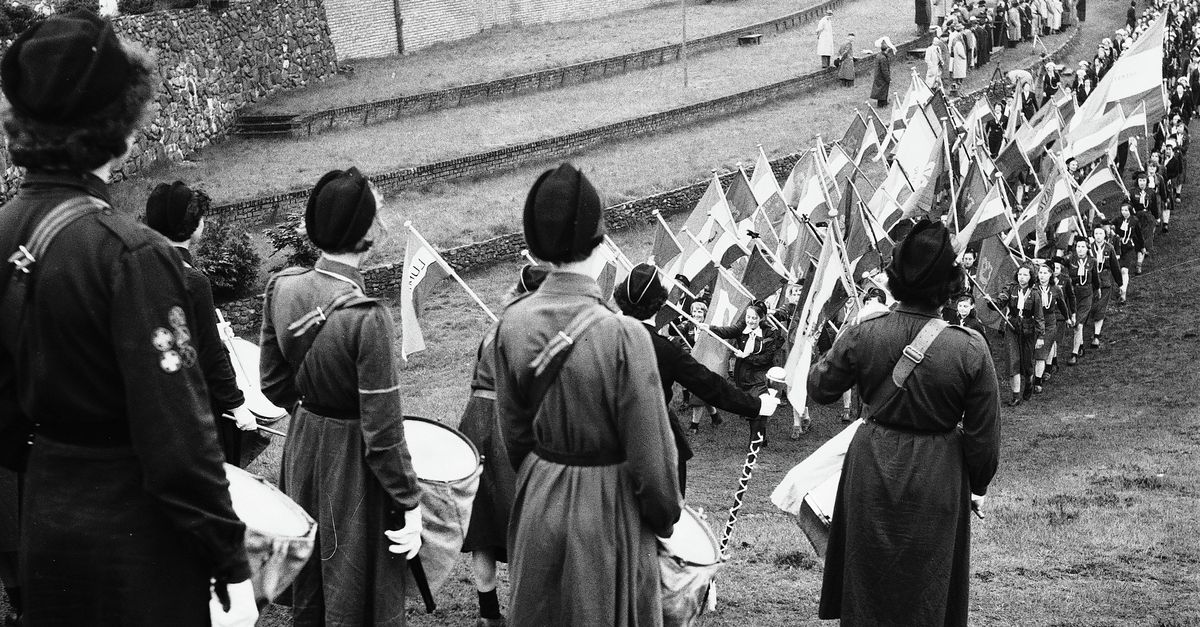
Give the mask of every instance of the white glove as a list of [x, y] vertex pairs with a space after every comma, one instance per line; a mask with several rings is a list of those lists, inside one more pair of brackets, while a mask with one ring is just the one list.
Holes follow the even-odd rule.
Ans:
[[405, 524], [403, 528], [398, 530], [385, 530], [385, 535], [392, 545], [388, 547], [388, 551], [394, 554], [404, 554], [408, 560], [416, 556], [422, 545], [421, 535], [423, 530], [422, 509], [419, 504], [416, 508], [406, 511], [404, 517]]
[[256, 624], [259, 614], [251, 581], [247, 580], [239, 583], [227, 584], [226, 589], [229, 597], [230, 605], [229, 611], [225, 611], [214, 589], [210, 599], [210, 617], [213, 627], [252, 627]]
[[769, 393], [765, 393], [759, 396], [760, 402], [761, 402], [759, 412], [758, 412], [760, 416], [768, 417], [773, 415], [781, 402], [781, 399], [776, 396]]
[[252, 412], [243, 404], [231, 412], [235, 419], [236, 424], [239, 429], [245, 431], [253, 431], [258, 429], [256, 418]]
[[973, 513], [980, 519], [984, 519], [982, 511], [986, 496], [980, 496], [972, 493], [970, 497], [970, 506]]

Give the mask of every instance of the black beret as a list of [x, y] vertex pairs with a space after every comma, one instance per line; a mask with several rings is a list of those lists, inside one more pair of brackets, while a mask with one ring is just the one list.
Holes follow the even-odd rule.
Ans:
[[23, 32], [11, 45], [0, 63], [0, 78], [5, 96], [18, 115], [45, 123], [70, 124], [100, 111], [123, 95], [135, 73], [110, 22], [88, 11], [80, 10], [63, 15], [55, 15]]
[[540, 265], [526, 264], [521, 270], [516, 290], [518, 294], [537, 291], [548, 275], [549, 271], [547, 267]]
[[569, 261], [590, 252], [605, 234], [602, 205], [599, 195], [588, 179], [569, 163], [564, 163], [557, 168], [545, 171], [536, 181], [528, 194], [524, 209], [523, 222], [525, 239], [531, 253], [538, 258], [555, 263]]
[[147, 200], [145, 218], [146, 224], [172, 241], [181, 242], [186, 240], [194, 233], [205, 210], [204, 203], [193, 201], [196, 194], [180, 180], [170, 184], [162, 183], [156, 186]]
[[313, 189], [308, 202], [305, 217], [305, 226], [309, 238], [318, 249], [331, 252], [344, 252], [353, 250], [368, 232], [376, 216], [376, 202], [368, 179], [353, 167], [347, 170], [333, 170], [322, 177]]
[[907, 291], [924, 291], [928, 286], [939, 285], [951, 279], [956, 271], [956, 256], [952, 246], [948, 229], [940, 220], [934, 221], [924, 219], [917, 223], [895, 249], [888, 270], [889, 283]]
[[659, 302], [667, 298], [667, 291], [661, 282], [656, 266], [643, 263], [634, 267], [626, 278], [616, 287], [616, 291], [622, 292], [625, 300], [632, 305], [636, 305], [646, 302]]

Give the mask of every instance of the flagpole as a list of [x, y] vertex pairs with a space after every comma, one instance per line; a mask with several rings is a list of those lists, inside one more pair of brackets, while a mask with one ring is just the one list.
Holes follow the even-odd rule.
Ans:
[[[754, 295], [727, 269], [720, 264], [711, 251], [704, 247], [685, 225], [681, 230], [685, 234], [701, 249], [705, 251], [720, 275], [737, 288], [741, 293], [752, 301], [757, 300]], [[767, 314], [766, 319], [782, 329], [787, 327], [781, 324], [773, 315]]]
[[617, 261], [623, 265], [627, 271], [632, 271], [634, 266], [631, 262], [615, 243], [609, 235], [605, 234], [603, 237], [605, 245], [609, 247], [615, 254]]
[[521, 255], [532, 265], [539, 265], [538, 261], [532, 256], [528, 249], [521, 249]]
[[431, 246], [412, 224], [411, 221], [406, 221], [404, 225], [420, 241], [422, 245], [434, 251], [438, 261], [448, 273], [452, 277], [453, 277], [483, 311], [490, 317], [493, 322], [497, 322], [498, 318], [492, 311], [480, 298], [476, 293], [441, 256], [436, 249]]
[[668, 224], [662, 216], [660, 210], [654, 209], [652, 214], [656, 219], [680, 251], [680, 255], [685, 250], [681, 242], [671, 229]]
[[964, 272], [964, 274], [972, 284], [977, 288], [984, 298], [1001, 317], [1007, 326], [1015, 329], [1015, 327], [1004, 312], [995, 302], [982, 286], [980, 286], [976, 279], [968, 272]]
[[711, 325], [708, 325], [696, 319], [686, 312], [676, 304], [669, 301], [665, 304], [694, 324], [699, 329], [704, 331], [723, 345], [734, 352], [740, 351], [723, 338], [715, 334], [711, 329]]

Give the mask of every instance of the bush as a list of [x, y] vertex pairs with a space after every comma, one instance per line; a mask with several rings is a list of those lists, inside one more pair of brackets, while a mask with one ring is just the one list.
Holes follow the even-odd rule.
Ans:
[[79, 10], [86, 10], [96, 14], [100, 12], [99, 0], [55, 0], [53, 6], [55, 13], [64, 14]]
[[30, 7], [23, 4], [15, 3], [9, 3], [1, 5], [0, 9], [6, 17], [11, 27], [11, 33], [15, 35], [21, 33], [30, 27], [42, 21], [45, 18]]
[[240, 297], [246, 294], [254, 285], [262, 259], [253, 248], [249, 235], [243, 230], [223, 221], [206, 219], [204, 234], [194, 252], [195, 265], [210, 279], [215, 300], [221, 302]]
[[272, 256], [282, 251], [288, 251], [283, 264], [272, 268], [272, 271], [291, 266], [310, 267], [315, 264], [320, 255], [320, 250], [315, 247], [308, 238], [303, 228], [303, 215], [299, 213], [292, 213], [279, 225], [266, 229], [265, 234], [271, 242], [273, 247]]
[[134, 15], [147, 13], [154, 10], [154, 0], [118, 0], [118, 12], [122, 15]]

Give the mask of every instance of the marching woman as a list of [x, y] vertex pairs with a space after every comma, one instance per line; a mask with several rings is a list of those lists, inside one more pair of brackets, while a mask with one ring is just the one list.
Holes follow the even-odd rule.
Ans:
[[1042, 336], [1042, 346], [1035, 348], [1034, 378], [1032, 388], [1035, 394], [1042, 393], [1047, 377], [1047, 367], [1056, 359], [1060, 324], [1070, 325], [1072, 314], [1062, 289], [1058, 286], [1054, 271], [1049, 263], [1039, 265], [1037, 269], [1037, 283], [1036, 290], [1038, 294], [1039, 313], [1043, 319], [1044, 330]]
[[[685, 387], [683, 393], [685, 401], [690, 410], [690, 422], [688, 430], [693, 435], [698, 434], [701, 420], [704, 416], [708, 417], [713, 427], [718, 427], [724, 422], [717, 409], [704, 400], [701, 396], [694, 394]], [[679, 330], [686, 345], [682, 347], [689, 352], [694, 348], [698, 337], [699, 331], [695, 323], [685, 319], [675, 325]], [[701, 298], [692, 302], [689, 313], [694, 320], [701, 321], [705, 319], [708, 311], [708, 303]]]
[[1144, 238], [1139, 220], [1134, 216], [1132, 207], [1130, 202], [1125, 202], [1121, 205], [1120, 213], [1113, 221], [1113, 228], [1118, 252], [1121, 277], [1120, 290], [1120, 303], [1124, 304], [1127, 300], [1131, 269], [1138, 265], [1145, 251]]
[[1139, 171], [1136, 176], [1136, 187], [1130, 195], [1129, 202], [1134, 209], [1139, 224], [1143, 242], [1143, 248], [1138, 252], [1135, 271], [1137, 275], [1141, 274], [1145, 257], [1153, 252], [1153, 242], [1157, 226], [1159, 207], [1157, 193], [1149, 187], [1149, 178], [1146, 171]]
[[668, 293], [658, 276], [658, 270], [652, 265], [640, 264], [633, 268], [628, 276], [614, 287], [613, 299], [624, 314], [644, 323], [651, 338], [672, 429], [679, 455], [678, 471], [681, 494], [686, 494], [686, 461], [694, 455], [676, 415], [670, 409], [673, 385], [677, 383], [705, 402], [738, 415], [760, 415], [766, 410], [769, 417], [779, 402], [755, 397], [735, 387], [720, 375], [711, 371], [667, 338], [653, 330], [654, 318], [666, 302]]
[[[492, 326], [479, 346], [471, 384], [471, 396], [464, 411], [459, 427], [463, 434], [474, 443], [481, 454], [483, 470], [473, 503], [469, 525], [461, 551], [472, 554], [471, 569], [477, 592], [480, 614], [475, 627], [500, 627], [504, 625], [497, 593], [497, 562], [508, 563], [507, 544], [509, 516], [514, 497], [516, 476], [508, 457], [495, 410], [495, 326]], [[548, 274], [546, 266], [526, 265], [520, 271], [518, 281], [511, 292], [513, 298], [537, 290]]]
[[1074, 250], [1067, 263], [1067, 271], [1070, 277], [1075, 304], [1075, 329], [1071, 355], [1067, 361], [1067, 365], [1075, 365], [1084, 353], [1084, 331], [1086, 324], [1090, 321], [1095, 292], [1098, 288], [1098, 274], [1095, 261], [1089, 251], [1089, 243], [1086, 237], [1077, 236], [1074, 243]]
[[[994, 365], [984, 339], [975, 331], [945, 323], [939, 317], [940, 306], [963, 287], [947, 228], [939, 221], [921, 220], [898, 245], [887, 269], [888, 287], [899, 302], [895, 309], [867, 316], [841, 333], [830, 350], [811, 368], [807, 381], [809, 395], [816, 403], [835, 403], [847, 389], [857, 386], [870, 413], [849, 444], [839, 482], [828, 543], [819, 610], [820, 619], [841, 619], [843, 625], [916, 625], [965, 626], [968, 622], [970, 567], [970, 512], [980, 511], [999, 462], [999, 393]], [[925, 354], [919, 363], [905, 357], [911, 347]]]
[[[735, 363], [733, 373], [733, 382], [737, 387], [753, 396], [758, 396], [767, 392], [766, 372], [774, 365], [775, 355], [782, 339], [775, 329], [763, 324], [767, 312], [765, 304], [759, 301], [754, 301], [746, 308], [743, 325], [710, 327], [714, 334], [742, 348], [734, 353]], [[755, 414], [741, 414], [749, 421], [751, 441], [759, 434], [763, 435], [763, 446], [767, 446], [766, 429], [768, 417]]]
[[1117, 256], [1116, 249], [1107, 239], [1107, 228], [1102, 224], [1096, 224], [1093, 229], [1093, 257], [1097, 272], [1097, 278], [1096, 291], [1091, 310], [1091, 319], [1094, 325], [1094, 333], [1090, 344], [1091, 348], [1099, 348], [1108, 305], [1111, 301], [1115, 286], [1121, 283], [1120, 261]]
[[1009, 405], [1016, 406], [1030, 398], [1033, 392], [1031, 378], [1033, 374], [1035, 352], [1045, 344], [1045, 326], [1039, 292], [1033, 289], [1033, 268], [1027, 263], [1016, 270], [1013, 282], [1001, 289], [995, 300], [1007, 321], [1003, 327], [1012, 395]]

